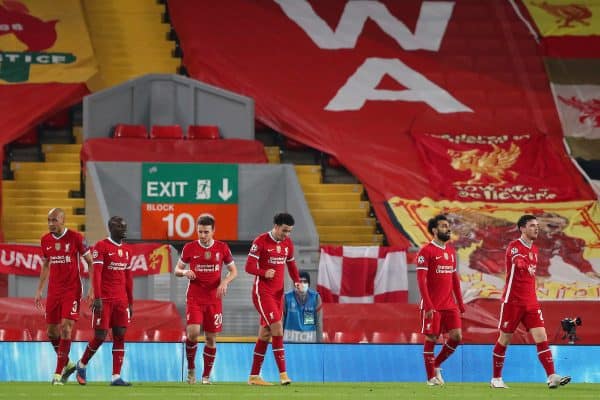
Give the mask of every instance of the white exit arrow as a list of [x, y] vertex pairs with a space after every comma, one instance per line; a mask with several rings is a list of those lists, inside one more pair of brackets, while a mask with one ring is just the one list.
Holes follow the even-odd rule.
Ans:
[[222, 189], [218, 191], [219, 197], [220, 197], [225, 201], [226, 201], [233, 195], [233, 191], [229, 190], [228, 185], [229, 181], [228, 178], [223, 178], [223, 182]]

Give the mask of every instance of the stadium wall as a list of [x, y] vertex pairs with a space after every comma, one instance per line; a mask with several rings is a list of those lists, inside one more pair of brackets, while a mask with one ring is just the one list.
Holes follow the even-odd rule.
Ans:
[[[288, 371], [293, 380], [300, 382], [349, 382], [424, 381], [425, 374], [422, 359], [422, 345], [330, 344], [285, 344]], [[127, 343], [123, 374], [124, 378], [133, 382], [154, 381], [182, 382], [187, 371], [183, 343]], [[49, 381], [55, 365], [56, 354], [48, 342], [0, 342], [0, 381]], [[448, 382], [488, 382], [491, 375], [491, 362], [492, 345], [465, 345], [459, 347], [443, 366], [444, 379]], [[600, 383], [600, 371], [597, 367], [597, 361], [600, 357], [600, 346], [551, 345], [558, 373], [572, 375], [573, 382]], [[213, 382], [246, 382], [252, 359], [253, 343], [220, 343], [212, 376]], [[545, 374], [537, 358], [535, 345], [514, 345], [508, 349], [504, 373], [505, 382], [545, 382]], [[89, 364], [87, 377], [89, 381], [109, 381], [112, 367], [111, 342], [101, 347]], [[263, 377], [269, 381], [278, 381], [278, 375], [275, 363], [269, 349], [263, 368]], [[86, 342], [74, 342], [71, 349], [72, 360], [80, 357], [86, 346]], [[202, 363], [201, 350], [197, 356], [198, 372]]]

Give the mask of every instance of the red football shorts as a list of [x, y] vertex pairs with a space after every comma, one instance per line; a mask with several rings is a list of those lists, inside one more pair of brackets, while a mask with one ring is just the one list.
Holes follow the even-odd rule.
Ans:
[[206, 332], [217, 333], [221, 332], [223, 319], [222, 314], [222, 303], [220, 302], [213, 304], [204, 304], [200, 303], [193, 298], [188, 298], [186, 308], [187, 308], [186, 317], [187, 325], [197, 324], [202, 325], [203, 330]]
[[442, 333], [448, 332], [448, 331], [461, 328], [461, 321], [459, 309], [451, 309], [449, 310], [436, 310], [433, 314], [432, 318], [426, 319], [424, 310], [421, 310], [421, 333], [428, 335], [438, 336]]
[[48, 297], [46, 301], [45, 316], [47, 324], [59, 324], [63, 318], [75, 321], [79, 320], [80, 304], [80, 295], [66, 295], [59, 297]]
[[261, 326], [269, 326], [273, 323], [281, 321], [282, 317], [282, 297], [278, 298], [278, 299], [271, 295], [265, 294], [258, 294], [253, 292], [252, 298], [255, 307], [259, 314], [260, 318], [260, 322]]
[[101, 315], [92, 314], [92, 325], [94, 329], [108, 330], [109, 328], [118, 327], [128, 327], [130, 320], [130, 315], [127, 301], [121, 300], [103, 300], [103, 306]]
[[521, 305], [517, 305], [509, 303], [502, 303], [500, 313], [498, 329], [505, 333], [513, 333], [517, 328], [521, 321], [528, 331], [537, 327], [544, 327], [544, 322], [542, 312], [538, 305], [529, 306]]

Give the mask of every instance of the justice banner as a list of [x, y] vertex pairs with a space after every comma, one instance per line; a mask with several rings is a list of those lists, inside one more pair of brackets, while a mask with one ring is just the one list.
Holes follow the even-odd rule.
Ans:
[[540, 251], [536, 271], [538, 300], [600, 300], [600, 245], [600, 207], [597, 201], [579, 201], [559, 203], [507, 204], [478, 202], [436, 201], [426, 198], [419, 200], [409, 200], [396, 197], [389, 200], [388, 206], [397, 221], [416, 246], [422, 246], [432, 239], [427, 230], [427, 220], [440, 213], [446, 214], [451, 223], [452, 235], [451, 243], [457, 251], [458, 265], [465, 302], [480, 298], [500, 298], [505, 284], [505, 255], [507, 244], [521, 236], [515, 222], [524, 214], [536, 215], [540, 228], [536, 243]]
[[[43, 258], [40, 246], [24, 245], [18, 245], [0, 244], [0, 273], [7, 274], [34, 276], [39, 276], [43, 263]], [[171, 253], [171, 248], [169, 245], [150, 243], [141, 243], [137, 244], [127, 244], [132, 249], [131, 266], [132, 272], [134, 277], [168, 273], [172, 272]], [[82, 257], [80, 263], [80, 273], [83, 278], [88, 276], [88, 265]]]
[[81, 2], [77, 0], [1, 0], [0, 5], [0, 83], [78, 83], [87, 81], [98, 72], [98, 69], [85, 20]]
[[578, 192], [575, 184], [577, 172], [571, 162], [554, 148], [545, 135], [533, 135], [535, 134], [489, 136], [438, 134], [413, 135], [424, 164], [428, 166], [426, 172], [434, 189], [445, 198], [462, 201], [520, 202], [552, 202], [578, 199]]

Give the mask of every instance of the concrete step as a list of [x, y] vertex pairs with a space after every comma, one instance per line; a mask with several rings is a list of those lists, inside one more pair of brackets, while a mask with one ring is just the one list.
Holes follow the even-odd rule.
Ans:
[[302, 188], [305, 194], [320, 193], [361, 193], [365, 190], [361, 184], [303, 184]]
[[48, 171], [54, 171], [58, 172], [63, 171], [80, 171], [81, 167], [79, 160], [75, 162], [11, 162], [10, 164], [11, 170], [16, 171], [37, 171], [41, 170]]
[[336, 202], [320, 200], [311, 200], [307, 202], [311, 210], [326, 209], [362, 209], [369, 210], [370, 204], [368, 201], [338, 201]]
[[307, 202], [354, 202], [361, 201], [361, 193], [357, 192], [351, 192], [347, 193], [343, 192], [338, 193], [334, 192], [332, 193], [326, 192], [324, 193], [313, 193], [305, 194], [305, 198]]
[[312, 209], [310, 211], [312, 216], [315, 221], [321, 221], [321, 218], [331, 218], [335, 217], [339, 220], [344, 220], [354, 218], [364, 218], [368, 216], [368, 209], [345, 209], [347, 210], [339, 209], [334, 210], [330, 209], [322, 209], [318, 210]]
[[49, 153], [45, 155], [46, 162], [53, 163], [79, 163], [80, 166], [80, 152], [76, 153]]
[[18, 170], [14, 172], [14, 176], [15, 180], [32, 181], [38, 181], [47, 182], [51, 181], [56, 182], [75, 182], [79, 183], [80, 179], [80, 170], [72, 171], [45, 171], [43, 170], [27, 171]]
[[29, 189], [3, 188], [2, 194], [4, 199], [31, 198], [38, 198], [57, 199], [64, 199], [69, 198], [69, 190], [43, 190]]
[[321, 175], [319, 174], [300, 174], [296, 176], [298, 176], [298, 180], [301, 186], [303, 186], [307, 184], [317, 184], [321, 183]]
[[321, 174], [321, 166], [319, 165], [294, 165], [297, 174]]
[[80, 180], [78, 179], [75, 181], [45, 181], [25, 180], [21, 181], [13, 180], [6, 180], [2, 182], [3, 189], [9, 189], [18, 190], [22, 189], [33, 190], [63, 190], [67, 191], [72, 190], [80, 190]]
[[47, 214], [50, 209], [58, 207], [63, 209], [67, 215], [75, 214], [76, 212], [75, 207], [70, 206], [59, 201], [57, 201], [50, 206], [32, 205], [31, 206], [19, 205], [12, 206], [9, 208], [3, 206], [3, 215], [20, 215], [25, 216], [28, 220], [30, 215], [39, 214], [45, 216], [43, 220], [47, 220]]
[[358, 234], [375, 234], [375, 226], [368, 226], [340, 225], [336, 226], [324, 225], [317, 225], [316, 228], [320, 236], [323, 235], [329, 236], [332, 235], [337, 235], [347, 237]]
[[[32, 223], [36, 222], [41, 221], [47, 224], [47, 216], [49, 209], [46, 209], [43, 213], [37, 212], [39, 213], [23, 213], [23, 211], [16, 209], [18, 210], [12, 210], [8, 213], [4, 212], [2, 216], [2, 222], [3, 226], [11, 224], [20, 224], [24, 221], [31, 221]], [[67, 226], [79, 226], [85, 224], [86, 215], [75, 215], [71, 212], [65, 212], [65, 219]]]
[[71, 154], [75, 153], [79, 154], [81, 150], [82, 144], [42, 144], [42, 151], [45, 153], [67, 153]]
[[70, 208], [81, 208], [85, 207], [85, 199], [81, 198], [64, 198], [60, 199], [52, 198], [41, 197], [21, 198], [11, 198], [3, 197], [3, 206], [6, 211], [9, 207], [18, 206], [43, 206], [49, 209], [56, 207], [57, 203], [61, 205], [61, 209], [63, 206], [67, 206]]
[[357, 217], [351, 217], [347, 216], [343, 217], [340, 217], [336, 210], [320, 210], [323, 211], [331, 211], [331, 213], [326, 213], [324, 212], [317, 217], [313, 213], [313, 219], [316, 225], [327, 226], [342, 226], [346, 225], [361, 226], [366, 226], [375, 227], [376, 223], [375, 218], [367, 217], [363, 216]]

